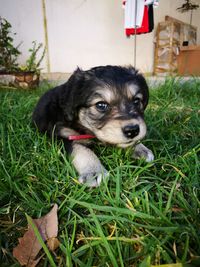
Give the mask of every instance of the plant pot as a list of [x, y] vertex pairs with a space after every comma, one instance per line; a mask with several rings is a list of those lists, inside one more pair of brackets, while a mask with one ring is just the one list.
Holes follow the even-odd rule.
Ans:
[[35, 72], [18, 72], [14, 73], [15, 78], [14, 81], [14, 86], [24, 89], [33, 89], [39, 86], [40, 74]]

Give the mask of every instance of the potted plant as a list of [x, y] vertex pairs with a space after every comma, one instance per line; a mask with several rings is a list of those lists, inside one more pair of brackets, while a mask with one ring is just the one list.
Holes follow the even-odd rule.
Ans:
[[11, 24], [5, 19], [0, 17], [0, 75], [9, 75], [13, 77], [12, 79], [8, 79], [11, 85], [17, 87], [23, 88], [25, 89], [38, 87], [39, 83], [40, 73], [41, 69], [40, 66], [45, 54], [45, 50], [44, 48], [38, 60], [38, 55], [43, 47], [42, 43], [37, 44], [36, 40], [32, 42], [32, 48], [29, 49], [30, 56], [26, 61], [25, 65], [19, 65], [18, 58], [21, 53], [19, 50], [20, 43], [17, 47], [14, 44], [14, 40], [12, 36], [11, 28], [12, 28]]
[[15, 78], [14, 82], [15, 86], [17, 86], [23, 88], [34, 88], [38, 86], [39, 85], [40, 73], [41, 69], [40, 66], [43, 59], [45, 55], [45, 50], [44, 48], [41, 55], [38, 60], [38, 53], [42, 48], [43, 47], [42, 43], [37, 44], [35, 40], [31, 43], [33, 44], [32, 48], [29, 49], [30, 55], [28, 59], [27, 58], [26, 63], [27, 64], [18, 66], [18, 67], [15, 72]]

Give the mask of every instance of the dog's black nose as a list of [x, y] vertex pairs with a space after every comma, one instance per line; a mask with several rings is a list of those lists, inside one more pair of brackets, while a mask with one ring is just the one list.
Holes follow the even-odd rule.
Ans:
[[125, 126], [122, 130], [124, 134], [126, 137], [131, 139], [138, 135], [140, 130], [139, 127], [139, 125], [135, 124], [137, 125], [129, 125]]

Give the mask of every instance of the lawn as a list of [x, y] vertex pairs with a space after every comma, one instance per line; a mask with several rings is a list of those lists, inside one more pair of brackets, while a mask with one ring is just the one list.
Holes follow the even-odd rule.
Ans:
[[[27, 91], [9, 90], [5, 88], [0, 88], [0, 229], [0, 266], [20, 266], [12, 255], [12, 251], [27, 228], [26, 213], [33, 218], [38, 218], [49, 212], [53, 203], [58, 203], [59, 236], [60, 246], [52, 255], [55, 266], [124, 266], [147, 267], [153, 265], [175, 263], [181, 263], [185, 266], [200, 266], [200, 191], [199, 168], [200, 112], [199, 108], [200, 96], [200, 81], [195, 79], [188, 81], [170, 79], [161, 85], [151, 86], [150, 95], [150, 102], [146, 112], [146, 119], [148, 127], [148, 134], [143, 143], [155, 153], [155, 161], [151, 163], [131, 159], [131, 150], [126, 150], [98, 145], [94, 148], [103, 163], [110, 172], [110, 178], [98, 188], [90, 189], [78, 183], [76, 173], [63, 149], [62, 143], [56, 143], [41, 135], [31, 126], [31, 116], [34, 106], [42, 93], [48, 89], [49, 85], [45, 84], [34, 91]], [[48, 258], [44, 255], [38, 266], [49, 266]]]

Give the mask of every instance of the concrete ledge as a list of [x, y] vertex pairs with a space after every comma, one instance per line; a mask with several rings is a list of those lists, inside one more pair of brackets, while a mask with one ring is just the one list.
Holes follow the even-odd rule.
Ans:
[[[189, 77], [175, 76], [152, 76], [148, 74], [146, 75], [144, 74], [145, 77], [150, 87], [151, 86], [158, 86], [159, 84], [163, 84], [166, 80], [173, 79], [175, 79], [175, 81], [185, 82], [188, 81], [193, 81], [197, 79], [200, 80], [200, 76], [195, 77], [191, 76]], [[73, 73], [42, 73], [41, 76], [41, 80], [46, 80], [50, 82], [61, 84], [67, 81], [68, 79], [72, 74]]]
[[0, 77], [0, 84], [9, 85], [10, 83], [14, 83], [15, 77], [14, 75], [8, 74], [3, 75], [5, 74], [1, 74]]
[[54, 73], [41, 73], [41, 80], [54, 81], [59, 81], [64, 80], [62, 81], [66, 80], [64, 81], [68, 80], [68, 79], [71, 75], [73, 73], [63, 73], [58, 72]]
[[[165, 76], [151, 76], [148, 74], [149, 75], [145, 75], [146, 80], [150, 87], [155, 87], [160, 85], [161, 84], [165, 83], [166, 80], [175, 79], [175, 81], [182, 83], [182, 82], [191, 81], [196, 81], [196, 80], [200, 81], [200, 76], [192, 77], [194, 76], [187, 77], [175, 76], [177, 77]], [[54, 85], [58, 85], [63, 83], [67, 81], [71, 75], [73, 73], [63, 73], [58, 72], [54, 73], [41, 73], [40, 77], [40, 81], [42, 82], [46, 81], [53, 84]], [[13, 83], [15, 78], [15, 76], [13, 75], [0, 75], [0, 84], [8, 85]]]

